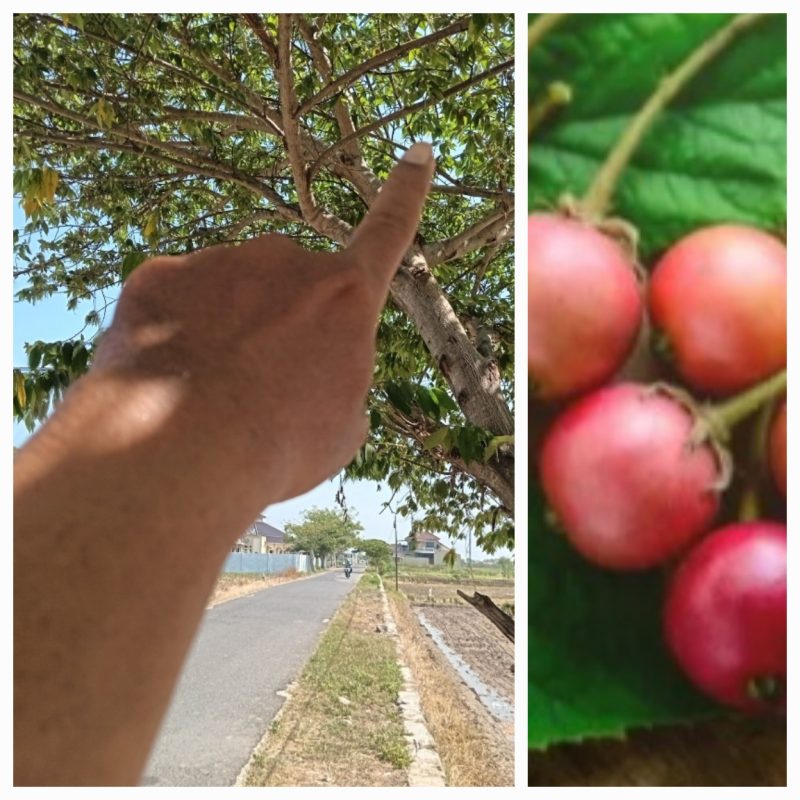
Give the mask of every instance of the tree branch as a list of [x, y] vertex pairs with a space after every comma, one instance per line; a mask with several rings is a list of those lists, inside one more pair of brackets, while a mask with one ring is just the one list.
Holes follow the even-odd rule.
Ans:
[[474, 592], [471, 597], [458, 588], [457, 594], [482, 614], [500, 630], [503, 635], [513, 643], [515, 640], [515, 622], [513, 618], [494, 603], [489, 596]]
[[[130, 153], [138, 156], [150, 158], [174, 166], [184, 173], [196, 174], [228, 181], [235, 183], [273, 202], [282, 218], [291, 222], [304, 222], [303, 218], [297, 209], [292, 208], [268, 185], [256, 180], [212, 166], [204, 166], [170, 157], [162, 152], [148, 153], [132, 144], [134, 138], [126, 137], [130, 143], [122, 142], [115, 142], [105, 138], [81, 137], [77, 138], [47, 129], [38, 136], [46, 141], [64, 145], [74, 151], [84, 147], [101, 150], [106, 149]], [[342, 241], [346, 241], [349, 234], [349, 225], [346, 232], [342, 231]], [[93, 129], [100, 131], [99, 126]], [[38, 134], [32, 133], [32, 138]]]
[[503, 72], [513, 67], [514, 59], [512, 58], [454, 86], [441, 93], [405, 107], [380, 118], [369, 124], [360, 128], [349, 135], [341, 139], [323, 152], [312, 166], [310, 172], [312, 176], [329, 160], [332, 155], [347, 145], [353, 139], [360, 138], [391, 122], [438, 104], [443, 100], [459, 93], [495, 75]]
[[[292, 14], [279, 14], [278, 19], [278, 40], [277, 49], [274, 53], [276, 59], [276, 73], [279, 89], [281, 113], [285, 137], [285, 141], [301, 211], [311, 226], [317, 228], [317, 218], [320, 213], [311, 190], [297, 122], [294, 116], [294, 111], [297, 105], [291, 58]], [[254, 15], [245, 15], [249, 18]]]
[[[276, 46], [275, 42], [266, 30], [260, 17], [258, 14], [241, 14], [246, 23], [253, 31], [260, 42], [269, 59], [273, 64], [277, 64], [279, 60], [279, 45]], [[280, 18], [287, 15], [279, 15]]]
[[423, 251], [428, 262], [431, 267], [459, 257], [489, 244], [501, 244], [513, 236], [514, 230], [513, 206], [511, 209], [499, 209], [452, 238], [425, 247]]
[[395, 60], [404, 54], [414, 49], [419, 49], [442, 39], [467, 30], [470, 19], [465, 16], [445, 28], [421, 38], [409, 41], [389, 49], [358, 65], [324, 87], [301, 106], [296, 113], [298, 117], [307, 113], [324, 100], [339, 90], [351, 84], [362, 75], [378, 67]]
[[[296, 20], [303, 36], [310, 50], [315, 67], [323, 80], [330, 82], [332, 78], [332, 64], [326, 52], [320, 45], [316, 37], [317, 31], [308, 20], [301, 15], [296, 15]], [[345, 137], [355, 132], [355, 126], [343, 98], [343, 93], [339, 93], [334, 104], [334, 111], [341, 136]], [[361, 159], [361, 154], [358, 139], [347, 149], [347, 154], [355, 159]]]

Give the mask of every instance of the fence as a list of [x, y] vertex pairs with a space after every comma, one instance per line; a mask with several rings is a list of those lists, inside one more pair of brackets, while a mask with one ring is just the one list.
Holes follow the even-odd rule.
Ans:
[[290, 553], [278, 554], [266, 554], [239, 552], [230, 552], [222, 569], [222, 573], [257, 573], [272, 574], [279, 573], [289, 570], [295, 570], [299, 572], [313, 572], [311, 557], [305, 554]]

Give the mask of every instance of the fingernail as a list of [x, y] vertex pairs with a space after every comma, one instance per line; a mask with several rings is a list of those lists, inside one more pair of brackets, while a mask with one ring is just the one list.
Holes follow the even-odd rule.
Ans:
[[417, 142], [406, 151], [401, 160], [411, 164], [420, 165], [424, 165], [430, 163], [433, 158], [433, 151], [431, 145], [426, 142]]

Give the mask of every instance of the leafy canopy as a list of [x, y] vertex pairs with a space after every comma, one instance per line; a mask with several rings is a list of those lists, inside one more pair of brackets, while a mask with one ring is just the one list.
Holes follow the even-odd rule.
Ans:
[[349, 514], [345, 514], [341, 509], [321, 509], [316, 507], [305, 511], [301, 522], [286, 524], [288, 539], [294, 550], [305, 551], [323, 559], [331, 555], [339, 553], [356, 545], [358, 535], [363, 529], [360, 523]]
[[[513, 401], [513, 19], [512, 15], [402, 14], [253, 15], [243, 14], [18, 14], [14, 21], [14, 193], [27, 215], [27, 223], [14, 233], [15, 277], [23, 282], [16, 299], [29, 302], [60, 292], [71, 309], [82, 299], [96, 299], [99, 308], [88, 317], [89, 332], [72, 346], [89, 356], [70, 365], [63, 343], [45, 343], [14, 373], [15, 415], [33, 428], [67, 384], [90, 364], [95, 335], [126, 276], [153, 253], [181, 253], [220, 243], [235, 243], [272, 230], [286, 233], [311, 249], [335, 250], [363, 216], [381, 181], [412, 141], [433, 141], [439, 166], [415, 248], [436, 289], [409, 307], [390, 301], [378, 328], [379, 359], [370, 401], [371, 440], [347, 475], [385, 481], [397, 492], [394, 511], [427, 518], [427, 525], [458, 534], [471, 527], [485, 547], [512, 543], [513, 444], [508, 426], [467, 412], [473, 396], [485, 394], [500, 421]], [[468, 370], [443, 372], [440, 350], [462, 338], [476, 363], [494, 365], [496, 388]], [[279, 47], [288, 35], [291, 70], [282, 74]], [[453, 317], [459, 321], [455, 339], [448, 339]], [[309, 202], [324, 213], [309, 216]], [[472, 383], [452, 376], [470, 374]]]

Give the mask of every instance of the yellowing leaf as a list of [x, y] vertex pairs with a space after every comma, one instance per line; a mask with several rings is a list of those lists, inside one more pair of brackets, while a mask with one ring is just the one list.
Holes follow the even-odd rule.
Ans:
[[500, 436], [493, 437], [487, 445], [484, 451], [484, 462], [488, 462], [496, 453], [499, 447], [504, 444], [512, 444], [514, 441], [514, 435], [502, 435]]
[[39, 190], [39, 198], [44, 203], [54, 202], [55, 193], [59, 180], [59, 176], [58, 172], [52, 169], [45, 167], [42, 171], [42, 175]]
[[151, 240], [157, 237], [158, 232], [159, 216], [157, 211], [153, 211], [147, 216], [142, 231], [143, 237], [148, 240]]
[[14, 394], [20, 409], [24, 409], [27, 401], [27, 395], [25, 387], [25, 379], [23, 373], [18, 370], [14, 370]]
[[435, 447], [440, 445], [445, 446], [450, 437], [451, 433], [450, 429], [445, 426], [438, 429], [425, 439], [422, 445], [425, 450], [431, 450]]
[[101, 98], [91, 107], [90, 111], [96, 118], [100, 127], [105, 130], [110, 127], [116, 119], [116, 114], [112, 107], [105, 99]]
[[30, 217], [34, 213], [41, 207], [41, 204], [36, 197], [26, 195], [22, 203], [23, 210], [25, 211], [26, 217]]

